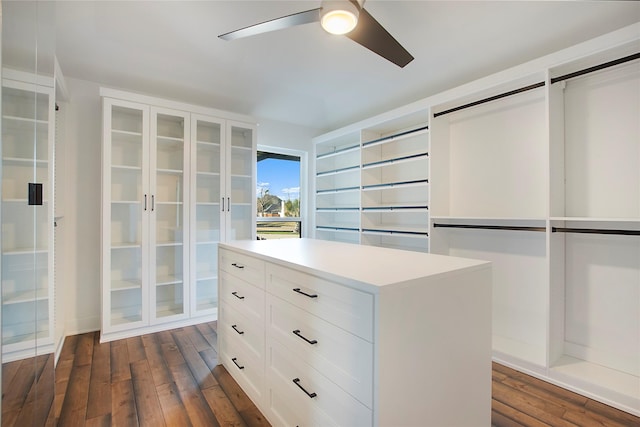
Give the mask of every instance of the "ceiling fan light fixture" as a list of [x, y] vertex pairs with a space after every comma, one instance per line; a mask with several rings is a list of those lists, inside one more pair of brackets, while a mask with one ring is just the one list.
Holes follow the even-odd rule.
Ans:
[[357, 25], [359, 13], [359, 9], [353, 4], [347, 0], [345, 1], [331, 1], [323, 2], [321, 13], [321, 25], [325, 31], [332, 34], [339, 35], [346, 34], [352, 31]]

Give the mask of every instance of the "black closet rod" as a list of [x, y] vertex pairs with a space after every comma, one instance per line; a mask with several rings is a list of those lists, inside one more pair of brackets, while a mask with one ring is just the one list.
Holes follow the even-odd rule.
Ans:
[[552, 227], [552, 232], [578, 233], [593, 234], [623, 235], [629, 235], [640, 236], [640, 230], [631, 230], [609, 229], [598, 229], [576, 228], [570, 228]]
[[552, 78], [550, 79], [551, 84], [586, 74], [603, 69], [607, 68], [634, 60], [640, 58], [640, 53], [636, 53], [631, 55], [611, 61], [581, 70], [563, 75], [558, 77]]
[[510, 96], [545, 86], [545, 82], [541, 82], [530, 85], [517, 89], [497, 95], [476, 101], [443, 111], [442, 112], [434, 113], [434, 118], [447, 114], [471, 107], [486, 103], [492, 101]]
[[525, 231], [545, 232], [547, 228], [543, 227], [516, 226], [504, 226], [480, 225], [458, 224], [443, 224], [433, 223], [434, 228], [456, 228], [475, 229], [498, 230]]

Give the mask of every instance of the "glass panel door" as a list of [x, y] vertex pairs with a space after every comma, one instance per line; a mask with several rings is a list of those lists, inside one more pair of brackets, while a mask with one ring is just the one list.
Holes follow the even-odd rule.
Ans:
[[226, 201], [221, 193], [221, 185], [222, 145], [224, 129], [220, 122], [213, 118], [194, 116], [192, 120], [192, 153], [191, 157], [192, 181], [192, 192], [193, 196], [191, 217], [192, 231], [192, 252], [191, 267], [193, 272], [192, 287], [192, 313], [198, 315], [211, 314], [216, 310], [218, 302], [217, 290], [218, 274], [218, 243], [221, 239], [221, 218], [226, 207]]
[[229, 223], [227, 227], [227, 240], [255, 239], [256, 185], [255, 178], [255, 160], [256, 156], [255, 133], [255, 128], [251, 125], [236, 123], [230, 123], [229, 128], [230, 149], [229, 158], [229, 180], [227, 192], [230, 198], [229, 215]]
[[145, 213], [149, 208], [150, 201], [146, 176], [147, 167], [145, 143], [146, 129], [148, 117], [146, 111], [133, 105], [110, 105], [110, 142], [105, 143], [110, 150], [110, 211], [104, 213], [110, 215], [110, 245], [108, 253], [110, 260], [110, 292], [106, 297], [110, 299], [110, 326], [115, 327], [120, 326], [127, 327], [127, 324], [144, 321], [144, 286], [145, 282], [144, 269], [146, 255], [143, 243], [145, 239]]
[[152, 186], [151, 205], [152, 223], [151, 230], [152, 252], [151, 267], [155, 272], [154, 283], [155, 319], [187, 315], [186, 304], [188, 247], [188, 232], [185, 228], [185, 216], [188, 212], [188, 178], [185, 173], [188, 168], [189, 150], [188, 137], [189, 127], [184, 125], [189, 119], [188, 113], [183, 114], [156, 110], [153, 116], [155, 125], [152, 131], [155, 147], [151, 152], [156, 154], [152, 162]]
[[2, 278], [3, 352], [8, 358], [33, 355], [37, 337], [44, 344], [51, 344], [49, 314], [48, 270], [49, 264], [48, 238], [49, 226], [48, 222], [49, 192], [49, 126], [48, 121], [49, 93], [38, 93], [35, 85], [20, 82], [4, 81], [2, 101], [3, 105], [2, 194]]

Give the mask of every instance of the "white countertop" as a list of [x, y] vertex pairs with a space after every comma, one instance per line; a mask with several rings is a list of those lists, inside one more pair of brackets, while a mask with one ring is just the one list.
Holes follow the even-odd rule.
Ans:
[[491, 262], [454, 257], [370, 246], [303, 238], [299, 239], [249, 240], [220, 243], [221, 247], [248, 253], [273, 261], [296, 265], [371, 285], [382, 287], [428, 276], [442, 275], [466, 269], [487, 268]]

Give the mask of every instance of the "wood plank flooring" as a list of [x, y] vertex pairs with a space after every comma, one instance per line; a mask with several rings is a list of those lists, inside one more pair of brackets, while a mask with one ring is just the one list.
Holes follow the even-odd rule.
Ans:
[[[199, 426], [261, 427], [270, 425], [218, 361], [216, 349], [216, 323], [198, 325], [100, 344], [98, 332], [67, 337], [53, 376], [53, 356], [48, 356], [3, 364], [3, 385], [2, 426], [152, 426]], [[609, 426], [640, 427], [639, 418], [500, 365], [493, 363], [492, 424], [496, 426]], [[45, 393], [55, 380], [55, 396]]]
[[492, 381], [492, 424], [497, 427], [528, 426], [581, 426], [640, 427], [640, 418], [577, 394], [493, 362]]

